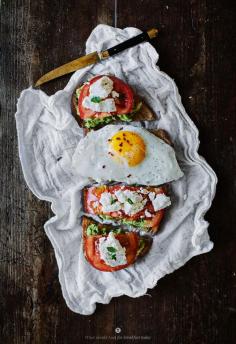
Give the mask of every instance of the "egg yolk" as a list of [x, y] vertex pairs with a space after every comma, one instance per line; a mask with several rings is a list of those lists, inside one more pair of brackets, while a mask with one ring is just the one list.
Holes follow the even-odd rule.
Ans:
[[122, 163], [126, 162], [131, 168], [141, 163], [145, 157], [146, 149], [145, 144], [143, 140], [137, 133], [129, 131], [118, 131], [109, 141], [111, 151], [110, 154], [117, 162]]

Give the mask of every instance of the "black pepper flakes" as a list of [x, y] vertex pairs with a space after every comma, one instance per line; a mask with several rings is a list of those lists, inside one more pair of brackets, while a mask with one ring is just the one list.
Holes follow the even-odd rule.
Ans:
[[128, 178], [132, 176], [130, 173], [127, 177]]
[[102, 168], [105, 168], [107, 166], [103, 165]]

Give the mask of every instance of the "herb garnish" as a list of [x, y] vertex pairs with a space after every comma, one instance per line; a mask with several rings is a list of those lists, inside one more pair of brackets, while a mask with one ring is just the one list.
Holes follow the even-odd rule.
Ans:
[[109, 252], [114, 253], [116, 252], [116, 248], [112, 247], [113, 246], [108, 246], [107, 249]]
[[99, 231], [98, 226], [94, 224], [90, 224], [87, 228], [87, 232], [86, 230], [88, 236], [95, 235], [99, 233]]
[[101, 101], [101, 98], [96, 96], [95, 96], [91, 98], [91, 102], [98, 103], [102, 102]]
[[117, 252], [116, 248], [112, 247], [113, 246], [108, 246], [107, 249], [109, 255], [111, 259], [116, 260], [116, 250]]

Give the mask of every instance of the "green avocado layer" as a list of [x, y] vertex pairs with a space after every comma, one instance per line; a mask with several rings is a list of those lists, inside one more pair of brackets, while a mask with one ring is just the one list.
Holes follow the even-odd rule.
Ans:
[[[109, 229], [105, 228], [100, 228], [99, 230], [99, 227], [95, 224], [90, 224], [87, 228], [86, 232], [87, 236], [99, 235], [103, 235], [107, 234], [110, 230]], [[117, 229], [112, 229], [111, 231], [115, 234], [119, 234], [123, 232], [120, 228], [115, 228]]]
[[124, 114], [113, 116], [109, 116], [102, 118], [90, 118], [84, 119], [84, 126], [89, 129], [95, 128], [96, 126], [110, 123], [118, 118], [122, 121], [128, 122], [132, 121], [132, 116], [138, 111], [139, 111], [142, 105], [142, 102], [139, 102], [136, 106], [132, 111], [132, 112], [128, 114]]
[[123, 224], [130, 225], [134, 227], [145, 228], [147, 225], [146, 220], [142, 219], [138, 220], [133, 220], [121, 219], [117, 219], [107, 215], [99, 215], [100, 218], [104, 220], [112, 220], [117, 221], [120, 223], [118, 224]]

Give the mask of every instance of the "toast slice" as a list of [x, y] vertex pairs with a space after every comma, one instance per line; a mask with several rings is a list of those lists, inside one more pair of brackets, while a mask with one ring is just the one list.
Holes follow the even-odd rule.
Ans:
[[[140, 229], [147, 232], [154, 234], [158, 231], [161, 222], [164, 216], [165, 208], [155, 211], [154, 207], [149, 195], [155, 198], [157, 195], [161, 195], [168, 200], [167, 191], [167, 186], [157, 187], [148, 186], [143, 187], [137, 186], [131, 186], [119, 184], [114, 185], [100, 185], [88, 187], [83, 189], [83, 202], [84, 210], [87, 214], [99, 216], [102, 221], [114, 222], [117, 225], [126, 225]], [[117, 191], [123, 198], [122, 194], [136, 193], [143, 203], [143, 208], [137, 209], [137, 213], [129, 213], [124, 211], [125, 201], [127, 206], [127, 201], [131, 204], [130, 208], [136, 204], [130, 199], [124, 200], [122, 205], [119, 209], [119, 196], [117, 198]], [[104, 210], [102, 195], [111, 195], [111, 205], [117, 202], [118, 208], [111, 207], [110, 211]], [[170, 200], [168, 204], [170, 204]]]
[[91, 263], [91, 255], [88, 251], [87, 243], [93, 239], [93, 242], [101, 238], [102, 236], [106, 238], [111, 231], [112, 231], [117, 239], [121, 238], [121, 236], [130, 235], [134, 235], [137, 239], [137, 246], [135, 252], [133, 252], [133, 262], [138, 258], [146, 255], [150, 249], [152, 244], [152, 239], [149, 235], [144, 235], [140, 236], [137, 232], [130, 232], [126, 230], [122, 230], [122, 228], [118, 227], [108, 224], [102, 224], [97, 222], [89, 217], [83, 216], [82, 220], [83, 240], [83, 248], [86, 259]]
[[[157, 118], [155, 114], [151, 109], [139, 96], [135, 95], [134, 100], [135, 106], [141, 103], [142, 104], [138, 111], [133, 114], [132, 115], [132, 121], [149, 121], [156, 120]], [[74, 91], [72, 96], [71, 103], [71, 107], [72, 115], [73, 115], [80, 126], [85, 128], [87, 131], [92, 130], [85, 127], [84, 122], [80, 117], [78, 107], [78, 96], [80, 88], [80, 86], [78, 86]], [[107, 124], [108, 123], [104, 123], [104, 124], [98, 125], [93, 129], [98, 129]], [[113, 123], [116, 121], [116, 117], [114, 116], [115, 119], [110, 122]], [[117, 116], [117, 120], [119, 121], [120, 120]]]
[[166, 130], [162, 129], [153, 129], [149, 131], [151, 132], [156, 136], [162, 140], [166, 143], [173, 147], [174, 146], [170, 136]]

